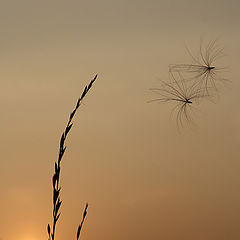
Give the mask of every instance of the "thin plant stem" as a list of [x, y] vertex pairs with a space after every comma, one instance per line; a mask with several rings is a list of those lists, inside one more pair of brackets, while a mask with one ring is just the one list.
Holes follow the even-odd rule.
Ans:
[[[65, 128], [61, 136], [59, 148], [59, 151], [58, 158], [54, 165], [55, 166], [54, 173], [52, 178], [53, 194], [53, 214], [52, 212], [53, 217], [52, 230], [49, 224], [47, 225], [47, 229], [49, 240], [55, 240], [55, 237], [56, 225], [61, 213], [59, 212], [62, 202], [60, 195], [61, 188], [60, 185], [60, 179], [61, 161], [63, 157], [66, 150], [65, 142], [73, 124], [72, 121], [81, 103], [97, 78], [97, 74], [95, 76], [85, 88], [81, 95], [78, 99], [76, 105], [74, 109], [70, 114], [69, 119]], [[86, 204], [82, 222], [80, 225], [79, 236], [85, 217], [86, 217], [88, 204]]]

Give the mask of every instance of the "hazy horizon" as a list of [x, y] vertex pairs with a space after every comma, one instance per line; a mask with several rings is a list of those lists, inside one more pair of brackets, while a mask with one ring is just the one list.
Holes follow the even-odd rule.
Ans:
[[[62, 163], [62, 212], [56, 231], [56, 240], [74, 239], [86, 202], [90, 203], [88, 213], [80, 239], [142, 240], [147, 239], [178, 240], [240, 240], [239, 226], [240, 206], [240, 160], [239, 148], [240, 136], [240, 113], [238, 109], [240, 84], [238, 70], [240, 62], [239, 1], [224, 1], [163, 1], [159, 0], [103, 1], [20, 1], [2, 1], [0, 12], [1, 84], [0, 104], [1, 114], [1, 152], [0, 185], [2, 193], [0, 200], [0, 240], [34, 240], [47, 239], [47, 224], [51, 223], [52, 199], [51, 179], [58, 152], [59, 139], [68, 119], [69, 114], [86, 84], [98, 73], [98, 78], [78, 112], [73, 122], [73, 127], [66, 143], [67, 150]], [[184, 127], [180, 134], [170, 116], [173, 104], [147, 103], [156, 96], [148, 89], [159, 86], [160, 80], [168, 79], [168, 64], [190, 62], [185, 45], [195, 53], [199, 50], [200, 37], [207, 41], [218, 38], [219, 45], [224, 47], [225, 56], [220, 63], [228, 69], [224, 74], [230, 82], [221, 88], [215, 102], [203, 101], [194, 116], [194, 127]]]

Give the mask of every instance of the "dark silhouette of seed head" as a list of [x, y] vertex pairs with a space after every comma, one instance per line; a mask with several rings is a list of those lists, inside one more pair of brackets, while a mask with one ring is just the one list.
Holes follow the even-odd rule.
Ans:
[[162, 81], [161, 87], [157, 88], [151, 88], [150, 90], [159, 95], [160, 97], [147, 102], [171, 102], [175, 104], [174, 108], [173, 108], [172, 112], [175, 112], [176, 118], [176, 123], [178, 127], [182, 127], [185, 122], [191, 122], [191, 113], [192, 105], [196, 105], [200, 99], [205, 96], [203, 92], [194, 82], [190, 81], [186, 81], [180, 73], [174, 75], [171, 71], [169, 77], [169, 82]]
[[216, 40], [210, 41], [205, 45], [201, 39], [200, 45], [199, 52], [196, 58], [191, 52], [187, 46], [185, 46], [189, 56], [191, 57], [192, 63], [190, 64], [172, 64], [168, 67], [170, 72], [178, 72], [191, 74], [190, 78], [194, 80], [197, 85], [201, 88], [205, 88], [205, 92], [209, 93], [209, 89], [217, 90], [217, 84], [221, 82], [226, 82], [227, 80], [219, 75], [225, 68], [216, 67], [216, 61], [224, 56], [223, 52], [223, 48], [218, 45]]

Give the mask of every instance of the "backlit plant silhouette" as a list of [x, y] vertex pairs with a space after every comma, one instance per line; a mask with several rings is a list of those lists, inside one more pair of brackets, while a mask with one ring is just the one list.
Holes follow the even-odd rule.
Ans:
[[[51, 228], [49, 223], [47, 227], [48, 236], [49, 240], [54, 240], [55, 238], [56, 225], [59, 219], [61, 213], [59, 212], [62, 202], [60, 195], [61, 190], [60, 183], [61, 161], [63, 157], [66, 150], [65, 142], [73, 124], [72, 121], [74, 117], [75, 114], [86, 95], [91, 88], [97, 77], [97, 75], [96, 75], [85, 88], [78, 100], [74, 109], [70, 114], [69, 119], [64, 131], [63, 132], [60, 141], [58, 159], [55, 163], [55, 167], [54, 172], [52, 179], [53, 193], [53, 210], [52, 214], [53, 218], [52, 222], [52, 226]], [[88, 203], [86, 203], [85, 209], [83, 215], [82, 220], [77, 230], [77, 240], [79, 240], [80, 235], [81, 231], [85, 218], [87, 214]]]

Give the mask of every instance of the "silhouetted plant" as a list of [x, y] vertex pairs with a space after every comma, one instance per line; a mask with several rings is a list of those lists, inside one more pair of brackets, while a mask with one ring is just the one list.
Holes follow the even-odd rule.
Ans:
[[77, 240], [79, 240], [80, 235], [81, 231], [85, 218], [87, 214], [88, 202], [85, 207], [85, 209], [83, 215], [82, 220], [79, 226], [78, 225], [77, 236]]
[[170, 72], [181, 72], [193, 74], [192, 79], [198, 84], [200, 88], [205, 88], [206, 93], [211, 89], [217, 90], [217, 85], [216, 87], [217, 82], [223, 82], [228, 81], [218, 74], [226, 68], [220, 68], [215, 65], [218, 59], [224, 56], [223, 52], [223, 48], [217, 45], [217, 40], [210, 41], [205, 45], [201, 39], [200, 46], [198, 56], [195, 57], [188, 48], [186, 45], [186, 48], [188, 53], [192, 60], [193, 64], [172, 64], [168, 67]]
[[[70, 114], [69, 119], [64, 131], [61, 136], [59, 150], [58, 159], [55, 163], [55, 170], [52, 178], [53, 194], [53, 211], [52, 215], [53, 217], [52, 230], [49, 223], [47, 226], [47, 229], [49, 240], [54, 240], [55, 238], [55, 233], [57, 221], [58, 221], [61, 213], [59, 212], [62, 202], [60, 195], [61, 188], [60, 185], [60, 179], [61, 161], [64, 155], [66, 149], [65, 142], [68, 135], [71, 129], [73, 124], [72, 121], [76, 112], [80, 105], [82, 101], [85, 97], [88, 92], [91, 88], [93, 84], [97, 77], [97, 75], [96, 75], [85, 88], [78, 100], [76, 105], [74, 109]], [[82, 220], [77, 230], [77, 240], [79, 239], [81, 230], [86, 216], [87, 214], [88, 203], [86, 203], [85, 209], [84, 211]]]

